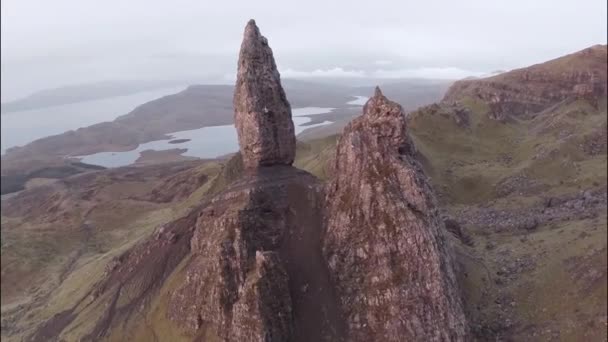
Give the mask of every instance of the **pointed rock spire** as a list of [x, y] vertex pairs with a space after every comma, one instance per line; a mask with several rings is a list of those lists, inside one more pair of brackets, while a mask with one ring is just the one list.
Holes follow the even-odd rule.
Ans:
[[292, 165], [295, 155], [295, 136], [290, 105], [280, 82], [280, 75], [277, 69], [271, 49], [266, 38], [262, 36], [253, 18], [248, 23], [245, 29], [239, 57], [237, 79], [233, 101], [235, 113], [235, 123], [237, 130], [240, 149], [245, 167], [250, 168], [273, 165]]
[[430, 184], [413, 156], [414, 148], [406, 131], [405, 117], [401, 106], [389, 100], [376, 88], [374, 96], [365, 104], [363, 115], [350, 122], [345, 128], [336, 148], [334, 176], [328, 187], [326, 211], [327, 223], [323, 249], [346, 323], [348, 341], [466, 341], [467, 326], [450, 250], [445, 242], [443, 222], [438, 214], [436, 202]]
[[367, 101], [363, 108], [363, 114], [370, 116], [390, 116], [394, 117], [397, 121], [405, 121], [404, 112], [402, 107], [398, 103], [391, 101], [384, 96], [379, 86], [375, 86], [374, 95]]
[[383, 95], [379, 86], [376, 86], [374, 92], [374, 97], [379, 97], [383, 96]]
[[407, 132], [405, 113], [401, 105], [388, 99], [383, 94], [379, 87], [376, 86], [373, 97], [370, 98], [363, 107], [363, 114], [360, 119], [361, 124], [367, 126], [370, 131], [377, 133], [378, 137], [386, 142], [386, 147], [400, 151], [400, 153], [414, 153], [414, 148], [410, 138]]

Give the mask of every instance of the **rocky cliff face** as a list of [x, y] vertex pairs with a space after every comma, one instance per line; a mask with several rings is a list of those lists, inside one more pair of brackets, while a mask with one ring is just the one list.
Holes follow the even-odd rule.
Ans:
[[341, 319], [326, 265], [321, 254], [321, 241], [323, 193], [321, 184], [311, 175], [291, 167], [277, 165], [260, 169], [246, 175], [217, 197], [200, 214], [192, 241], [192, 258], [183, 283], [171, 300], [169, 316], [193, 334], [210, 334], [226, 341], [341, 341]]
[[[184, 217], [159, 228], [156, 233], [111, 262], [102, 278], [85, 297], [87, 307], [99, 309], [100, 316], [83, 335], [84, 340], [116, 339], [129, 340], [160, 340], [155, 331], [162, 331], [164, 338], [204, 341], [296, 341], [462, 341], [465, 335], [465, 321], [451, 263], [431, 189], [413, 158], [415, 148], [408, 136], [402, 108], [382, 95], [379, 89], [363, 108], [364, 113], [346, 128], [336, 154], [333, 180], [326, 195], [326, 186], [309, 173], [292, 167], [295, 139], [290, 108], [281, 85], [271, 51], [254, 22], [247, 25], [239, 62], [238, 80], [234, 98], [235, 115], [243, 164], [238, 167], [240, 177], [227, 176], [234, 181], [206, 199]], [[60, 336], [89, 311], [79, 311], [79, 304], [53, 318], [35, 333], [38, 341]], [[147, 336], [128, 327], [140, 321]], [[155, 317], [162, 328], [154, 330], [147, 317]], [[183, 176], [172, 177], [174, 185], [184, 183]]]
[[283, 121], [291, 121], [289, 105], [280, 84], [270, 49], [254, 23], [250, 22], [247, 26], [239, 63], [239, 76], [234, 101], [241, 152], [247, 170], [246, 175], [214, 199], [199, 215], [191, 245], [192, 257], [184, 282], [171, 299], [170, 316], [193, 334], [216, 337], [228, 341], [399, 341], [403, 340], [454, 341], [464, 340], [466, 325], [449, 253], [431, 190], [413, 158], [415, 149], [407, 134], [402, 107], [384, 98], [379, 89], [364, 107], [364, 114], [348, 126], [338, 148], [335, 167], [336, 177], [326, 198], [321, 184], [311, 175], [288, 166], [293, 161], [293, 128]]
[[266, 38], [262, 36], [254, 21], [250, 20], [246, 27], [239, 57], [237, 79], [234, 96], [235, 123], [237, 128], [239, 144], [245, 166], [250, 167], [278, 164], [292, 165], [295, 155], [295, 138], [290, 106], [280, 82], [280, 78], [271, 49]]
[[187, 269], [184, 282], [171, 298], [169, 316], [193, 335], [212, 336], [227, 341], [341, 341], [341, 317], [321, 252], [323, 189], [321, 183], [309, 174], [291, 167], [295, 152], [295, 138], [290, 108], [280, 83], [272, 53], [265, 38], [261, 36], [254, 22], [250, 21], [247, 26], [240, 56], [237, 86], [234, 99], [236, 125], [246, 174], [213, 200], [199, 215], [191, 244], [192, 260]]
[[431, 188], [413, 156], [414, 147], [407, 134], [404, 114], [401, 106], [387, 99], [377, 88], [375, 94], [364, 107], [362, 116], [354, 120], [346, 127], [337, 147], [335, 166], [336, 176], [329, 186], [327, 198], [328, 212], [327, 232], [323, 244], [323, 248], [347, 324], [348, 341], [461, 341], [465, 339], [466, 324], [449, 252], [443, 232], [444, 228], [439, 216]]
[[518, 116], [531, 115], [561, 101], [569, 99], [585, 99], [597, 106], [597, 101], [606, 95], [607, 72], [606, 45], [597, 45], [581, 51], [548, 62], [482, 79], [457, 81], [450, 88], [443, 99], [443, 103], [455, 103], [466, 97], [481, 100], [489, 106], [491, 117], [498, 120], [504, 120], [511, 116]]

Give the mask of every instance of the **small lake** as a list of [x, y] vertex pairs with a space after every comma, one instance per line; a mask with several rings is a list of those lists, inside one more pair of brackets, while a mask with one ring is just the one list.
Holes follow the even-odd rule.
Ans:
[[[139, 158], [142, 151], [151, 150], [159, 151], [179, 148], [188, 150], [181, 155], [202, 158], [214, 158], [238, 151], [239, 150], [237, 133], [234, 125], [225, 125], [221, 126], [214, 126], [191, 130], [169, 133], [170, 139], [159, 140], [141, 144], [137, 148], [133, 150], [122, 152], [104, 152], [83, 156], [76, 156], [83, 162], [89, 164], [100, 165], [106, 167], [118, 167], [132, 164]], [[331, 112], [335, 108], [309, 107], [297, 108], [292, 110], [292, 118], [296, 135], [309, 128], [330, 124], [332, 121], [325, 121], [317, 124], [309, 125], [304, 125], [312, 120], [308, 116], [312, 116]], [[170, 141], [179, 139], [190, 139], [181, 143], [170, 143]]]
[[[179, 87], [172, 87], [122, 96], [51, 107], [7, 113], [1, 116], [1, 150], [3, 155], [7, 148], [24, 145], [38, 139], [103, 122], [112, 121], [118, 117], [128, 113], [140, 105], [167, 95], [178, 93], [188, 87], [184, 85]], [[122, 152], [103, 152], [85, 156], [79, 156], [83, 162], [108, 167], [118, 167], [132, 164], [138, 159], [142, 151], [151, 150], [188, 149], [181, 155], [202, 158], [212, 158], [238, 151], [238, 141], [234, 125], [224, 125], [170, 133], [170, 139], [153, 141], [140, 145], [134, 150]], [[296, 135], [309, 128], [330, 124], [331, 120], [311, 125], [305, 125], [312, 120], [308, 117], [331, 112], [334, 108], [315, 107], [293, 108], [292, 113]], [[367, 101], [368, 97], [362, 96], [352, 96], [356, 99], [345, 103], [349, 105], [361, 106]], [[177, 139], [190, 139], [181, 143], [168, 143]]]
[[6, 113], [0, 116], [1, 124], [1, 153], [4, 154], [5, 150], [11, 147], [24, 145], [38, 139], [103, 122], [112, 121], [118, 117], [128, 113], [140, 105], [167, 95], [178, 93], [188, 87], [185, 85], [180, 87], [173, 87], [137, 93], [125, 96], [120, 96], [65, 105]]

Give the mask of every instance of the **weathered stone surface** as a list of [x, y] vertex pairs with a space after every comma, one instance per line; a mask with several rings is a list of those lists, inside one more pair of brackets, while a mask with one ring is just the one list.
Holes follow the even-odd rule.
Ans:
[[456, 211], [454, 216], [461, 225], [481, 228], [494, 232], [509, 232], [525, 230], [532, 230], [539, 226], [571, 220], [578, 220], [593, 219], [601, 209], [606, 207], [607, 200], [607, 189], [605, 185], [594, 189], [585, 191], [580, 194], [566, 194], [548, 198], [537, 203], [519, 207], [497, 209], [492, 207], [484, 208], [464, 208]]
[[[244, 168], [230, 185], [192, 211], [183, 224], [188, 234], [164, 226], [143, 246], [176, 245], [191, 237], [188, 264], [176, 276], [177, 285], [168, 298], [168, 317], [195, 339], [237, 342], [306, 341], [461, 341], [465, 333], [465, 321], [446, 244], [440, 231], [443, 227], [429, 186], [412, 156], [417, 152], [408, 136], [402, 108], [382, 95], [379, 89], [363, 108], [364, 114], [349, 125], [340, 141], [335, 158], [335, 177], [327, 197], [323, 186], [314, 176], [290, 166], [296, 148], [291, 115], [268, 44], [252, 21], [247, 25], [239, 62], [239, 73], [234, 101], [236, 120]], [[121, 260], [108, 271], [107, 279], [116, 279], [118, 272], [134, 262]], [[133, 260], [145, 260], [146, 253], [136, 255]]]
[[[200, 214], [191, 243], [193, 258], [186, 272], [185, 281], [171, 299], [170, 316], [181, 325], [191, 332], [205, 331], [207, 335], [212, 334], [225, 341], [267, 341], [257, 335], [272, 331], [276, 336], [288, 336], [291, 330], [290, 315], [291, 310], [289, 293], [278, 293], [276, 297], [258, 297], [261, 286], [268, 286], [268, 277], [272, 278], [273, 286], [280, 289], [288, 288], [288, 279], [282, 267], [278, 256], [270, 262], [265, 262], [266, 258], [256, 258], [256, 253], [263, 251], [273, 251], [278, 249], [286, 230], [285, 207], [271, 206], [261, 198], [266, 197], [262, 188], [246, 187], [241, 190], [230, 191], [220, 198], [213, 199], [213, 203]], [[278, 307], [288, 317], [274, 329], [263, 310], [269, 307]], [[256, 331], [240, 331], [241, 327], [247, 330], [253, 329]], [[247, 311], [249, 317], [243, 317]]]
[[192, 259], [186, 270], [185, 280], [171, 298], [169, 316], [193, 335], [228, 341], [341, 341], [343, 328], [336, 298], [333, 294], [327, 267], [321, 251], [323, 189], [313, 176], [290, 166], [295, 156], [295, 138], [290, 106], [284, 93], [270, 47], [252, 19], [246, 27], [240, 54], [236, 88], [234, 96], [235, 120], [245, 174], [212, 200], [199, 215], [191, 242]]
[[413, 156], [415, 149], [407, 134], [404, 114], [401, 106], [387, 99], [377, 87], [375, 94], [363, 108], [363, 115], [357, 118], [346, 127], [337, 147], [335, 166], [335, 177], [330, 184], [327, 197], [328, 223], [323, 250], [326, 257], [346, 321], [348, 341], [464, 341], [466, 333], [466, 322], [447, 243], [443, 233], [444, 229], [430, 186]]
[[480, 100], [488, 106], [488, 116], [501, 122], [512, 117], [533, 116], [538, 113], [561, 101], [569, 99], [583, 99], [596, 106], [599, 100], [607, 95], [607, 62], [606, 45], [597, 45], [578, 52], [550, 61], [525, 68], [513, 70], [505, 73], [483, 79], [463, 80], [454, 83], [447, 92], [442, 103], [455, 103], [467, 97]]
[[288, 341], [292, 332], [292, 306], [288, 283], [288, 277], [277, 252], [262, 252], [256, 251], [254, 270], [241, 290], [242, 299], [234, 306], [233, 321], [233, 326], [230, 339], [234, 341]]
[[280, 75], [277, 69], [271, 49], [266, 38], [262, 36], [254, 21], [250, 20], [246, 27], [239, 57], [237, 79], [233, 101], [235, 113], [235, 123], [238, 135], [239, 144], [245, 166], [249, 168], [277, 164], [292, 165], [295, 155], [295, 136], [290, 105], [280, 82]]
[[187, 267], [183, 281], [171, 298], [168, 316], [193, 335], [213, 336], [222, 341], [341, 341], [342, 324], [337, 302], [333, 294], [327, 267], [321, 252], [323, 188], [313, 176], [292, 167], [276, 165], [257, 169], [243, 176], [211, 201], [199, 215], [191, 242], [192, 259]]

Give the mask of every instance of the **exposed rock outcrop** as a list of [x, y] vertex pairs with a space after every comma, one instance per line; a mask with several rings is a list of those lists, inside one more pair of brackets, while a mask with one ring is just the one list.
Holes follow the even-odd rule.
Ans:
[[271, 49], [266, 38], [262, 36], [254, 21], [250, 20], [246, 26], [238, 63], [237, 79], [234, 96], [235, 123], [237, 128], [239, 144], [245, 166], [252, 167], [281, 164], [286, 165], [292, 165], [295, 155], [295, 137], [290, 105], [280, 82], [280, 76], [275, 63]]
[[295, 138], [290, 108], [281, 85], [271, 51], [265, 38], [261, 36], [254, 22], [250, 21], [246, 28], [240, 56], [238, 77], [234, 100], [236, 125], [245, 174], [212, 200], [199, 215], [191, 243], [192, 259], [186, 270], [185, 279], [170, 300], [169, 316], [194, 336], [211, 336], [226, 341], [341, 341], [343, 329], [337, 303], [321, 251], [323, 187], [312, 175], [289, 166], [293, 161], [295, 150]]
[[238, 341], [288, 341], [292, 332], [291, 299], [289, 292], [288, 278], [277, 252], [261, 252], [257, 251], [253, 270], [242, 290], [243, 299], [235, 306], [233, 315], [234, 319], [231, 335], [231, 340]]
[[584, 99], [597, 107], [600, 97], [605, 97], [607, 92], [606, 45], [597, 45], [587, 49], [540, 64], [525, 68], [515, 70], [484, 79], [462, 80], [454, 83], [450, 88], [443, 99], [443, 103], [452, 103], [460, 101], [466, 97], [480, 100], [488, 105], [490, 118], [503, 121], [512, 116], [532, 115], [541, 111], [558, 102], [569, 99]]
[[169, 316], [191, 333], [217, 337], [225, 341], [341, 341], [342, 327], [341, 318], [326, 264], [321, 253], [321, 243], [323, 199], [322, 186], [312, 175], [289, 166], [278, 166], [259, 168], [247, 174], [214, 199], [202, 212], [197, 222], [192, 240], [192, 260], [187, 268], [184, 282], [172, 297]]
[[602, 208], [606, 208], [607, 198], [606, 186], [595, 189], [583, 191], [579, 194], [567, 194], [545, 199], [543, 203], [505, 209], [483, 208], [466, 208], [458, 210], [456, 216], [462, 225], [477, 227], [490, 231], [496, 232], [533, 230], [539, 226], [554, 223], [590, 219], [597, 217]]
[[[255, 186], [256, 178], [252, 176], [242, 191], [234, 190], [214, 199], [213, 204], [200, 213], [192, 243], [193, 261], [188, 268], [184, 283], [172, 298], [171, 316], [193, 333], [201, 329], [211, 329], [221, 339], [239, 341], [262, 341], [256, 337], [267, 337], [271, 340], [284, 340], [289, 337], [293, 328], [291, 324], [291, 298], [288, 291], [288, 277], [284, 270], [277, 251], [287, 229], [286, 206], [273, 206], [270, 198], [262, 189]], [[265, 295], [270, 286], [277, 292], [272, 296]], [[272, 309], [277, 311], [274, 321], [267, 311]]]
[[[327, 197], [325, 185], [309, 173], [291, 166], [295, 152], [295, 138], [290, 108], [281, 85], [271, 51], [254, 22], [250, 21], [245, 29], [234, 101], [240, 151], [226, 167], [221, 189], [210, 186], [211, 194], [185, 217], [161, 226], [154, 234], [109, 263], [101, 279], [83, 300], [103, 313], [83, 340], [111, 339], [116, 330], [126, 331], [123, 339], [136, 340], [136, 333], [125, 328], [131, 319], [142, 320], [155, 339], [159, 339], [149, 325], [148, 304], [159, 295], [158, 309], [173, 322], [162, 330], [193, 341], [273, 342], [446, 341], [464, 341], [466, 324], [446, 241], [441, 232], [444, 228], [430, 188], [414, 157], [416, 150], [407, 133], [403, 108], [382, 95], [379, 88], [363, 108], [363, 115], [348, 125], [338, 146], [331, 185]], [[39, 340], [61, 335], [78, 318], [74, 307], [52, 319], [38, 331]], [[194, 190], [185, 183], [188, 173], [174, 175], [163, 186], [174, 185], [175, 196], [164, 195], [155, 190], [151, 191], [154, 199], [168, 201], [185, 197]], [[208, 179], [200, 177], [199, 185]]]
[[407, 133], [404, 113], [400, 105], [388, 100], [377, 87], [374, 95], [363, 108], [363, 115], [354, 120], [346, 127], [337, 147], [335, 166], [335, 179], [331, 182], [327, 196], [328, 224], [323, 248], [347, 324], [347, 341], [465, 341], [466, 322], [447, 243], [443, 234], [444, 229], [430, 186], [413, 156], [415, 149]]

